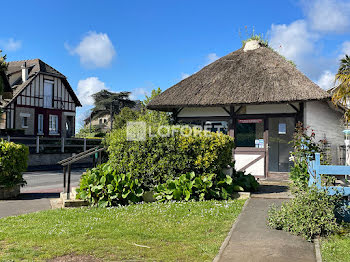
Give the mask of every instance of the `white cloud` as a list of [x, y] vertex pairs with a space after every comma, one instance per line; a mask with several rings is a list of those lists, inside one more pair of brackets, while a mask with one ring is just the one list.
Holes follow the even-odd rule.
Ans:
[[101, 81], [96, 77], [90, 77], [88, 78], [83, 80], [79, 80], [77, 90], [77, 95], [83, 106], [93, 105], [94, 101], [92, 97], [93, 94], [100, 91], [104, 89], [108, 89], [105, 84], [105, 83]]
[[0, 40], [0, 49], [3, 49], [5, 51], [15, 51], [21, 48], [22, 44], [23, 43], [19, 40], [15, 40], [12, 38], [11, 38], [4, 40]]
[[315, 1], [302, 1], [302, 2], [306, 16], [311, 28], [316, 31], [327, 33], [327, 32], [336, 33], [342, 33], [350, 31], [350, 5], [349, 1], [345, 2], [340, 0], [317, 0]]
[[320, 77], [316, 83], [317, 83], [322, 89], [327, 90], [334, 87], [335, 74], [328, 70], [327, 70], [323, 72], [323, 73]]
[[139, 87], [141, 88], [136, 88], [132, 90], [130, 97], [130, 99], [135, 100], [143, 100], [147, 94], [148, 97], [150, 94], [150, 89], [152, 89], [152, 87]]
[[183, 80], [189, 77], [191, 75], [186, 73], [181, 73], [181, 80]]
[[288, 25], [284, 24], [276, 25], [272, 24], [269, 33], [270, 36], [269, 45], [278, 52], [289, 60], [291, 60], [298, 66], [296, 67], [312, 79], [318, 79], [324, 70], [329, 68], [328, 66], [330, 62], [334, 64], [334, 57], [330, 57], [320, 56], [321, 49], [320, 42], [320, 35], [311, 30], [308, 25], [307, 21], [303, 20], [297, 20]]
[[285, 24], [277, 25], [272, 24], [270, 32], [270, 38], [269, 45], [273, 48], [288, 59], [292, 60], [298, 64], [298, 61], [303, 59], [304, 55], [311, 53], [314, 49], [314, 44], [317, 39], [316, 35], [308, 30], [307, 23], [303, 20], [298, 20], [288, 25]]
[[114, 47], [112, 43], [107, 34], [103, 33], [89, 32], [75, 48], [70, 47], [66, 42], [65, 46], [72, 56], [76, 54], [80, 56], [80, 61], [83, 66], [90, 68], [107, 67], [111, 64], [113, 59], [116, 54]]
[[342, 58], [345, 54], [350, 55], [350, 41], [346, 41], [344, 42], [343, 42], [341, 50], [342, 54]]
[[207, 65], [217, 60], [218, 58], [219, 60], [219, 55], [218, 57], [216, 53], [209, 53], [206, 58], [206, 65]]

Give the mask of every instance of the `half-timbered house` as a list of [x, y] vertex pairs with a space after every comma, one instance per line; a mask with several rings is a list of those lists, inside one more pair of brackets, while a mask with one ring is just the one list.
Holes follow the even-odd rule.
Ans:
[[12, 89], [12, 98], [2, 98], [2, 116], [0, 126], [1, 129], [23, 129], [25, 135], [34, 136], [47, 136], [58, 137], [56, 136], [70, 137], [75, 134], [75, 125], [76, 107], [82, 106], [70, 85], [65, 76], [55, 69], [39, 59], [28, 60], [9, 62], [6, 74], [10, 85]]

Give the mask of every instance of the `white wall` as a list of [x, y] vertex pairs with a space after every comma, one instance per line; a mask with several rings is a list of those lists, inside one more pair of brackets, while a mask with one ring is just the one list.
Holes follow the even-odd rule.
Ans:
[[[263, 105], [251, 105], [243, 106], [239, 113], [248, 114], [256, 114], [277, 113], [295, 113], [296, 111], [290, 105], [286, 104], [265, 104]], [[184, 107], [180, 112], [177, 117], [195, 117], [226, 116], [230, 115], [221, 107]], [[297, 108], [299, 108], [299, 105], [297, 103], [293, 105]], [[235, 106], [234, 109], [237, 110], [241, 107], [239, 106]], [[231, 111], [229, 107], [225, 107], [227, 111]]]
[[[184, 108], [179, 112], [178, 117], [193, 117], [220, 116], [229, 116], [229, 114], [221, 107], [187, 107], [185, 108]], [[231, 109], [227, 108], [228, 111]]]
[[[266, 114], [271, 113], [295, 113], [296, 111], [294, 108], [287, 104], [266, 104], [262, 105], [247, 105], [246, 108], [246, 114]], [[293, 105], [297, 108], [299, 108], [299, 105], [297, 104]]]
[[[238, 170], [242, 169], [243, 167], [247, 165], [261, 156], [260, 154], [254, 155], [253, 154], [235, 153], [234, 157], [235, 161], [235, 168]], [[265, 158], [262, 158], [244, 170], [245, 172], [246, 170], [246, 174], [251, 174], [258, 177], [263, 177], [265, 172]]]
[[339, 112], [332, 106], [328, 102], [322, 101], [314, 101], [310, 102], [306, 102], [304, 109], [304, 125], [305, 127], [309, 126], [309, 134], [313, 130], [316, 135], [316, 141], [326, 138], [331, 145], [332, 157], [332, 164], [337, 164], [338, 158], [338, 146], [344, 144], [344, 136], [342, 132], [344, 128], [342, 118], [343, 120], [343, 113]]

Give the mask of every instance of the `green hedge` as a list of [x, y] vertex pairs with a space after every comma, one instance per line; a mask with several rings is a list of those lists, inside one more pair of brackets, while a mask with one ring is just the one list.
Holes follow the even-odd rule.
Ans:
[[0, 185], [8, 187], [18, 184], [25, 184], [22, 174], [27, 168], [27, 163], [28, 159], [29, 151], [28, 147], [20, 144], [16, 144], [2, 139], [0, 142]]
[[[117, 173], [124, 174], [130, 173], [135, 178], [139, 179], [142, 183], [145, 189], [150, 189], [157, 185], [164, 183], [169, 179], [173, 179], [181, 175], [192, 171], [198, 174], [202, 174], [219, 173], [224, 168], [232, 162], [232, 150], [234, 146], [233, 138], [224, 134], [205, 131], [197, 131], [195, 135], [186, 135], [179, 132], [174, 132], [174, 136], [166, 137], [159, 135], [149, 136], [143, 141], [127, 141], [125, 128], [114, 132], [106, 140], [108, 147], [109, 157], [109, 161]], [[179, 127], [171, 127], [175, 129]]]

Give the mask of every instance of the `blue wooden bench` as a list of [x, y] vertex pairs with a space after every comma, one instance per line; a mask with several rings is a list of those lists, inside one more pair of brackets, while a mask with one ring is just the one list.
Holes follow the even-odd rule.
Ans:
[[340, 194], [344, 197], [348, 197], [348, 200], [344, 199], [339, 208], [335, 212], [337, 217], [346, 222], [350, 222], [350, 187], [338, 186], [322, 186], [321, 179], [321, 174], [338, 176], [341, 175], [346, 175], [344, 176], [350, 175], [350, 166], [323, 165], [321, 165], [320, 160], [320, 154], [316, 152], [315, 156], [315, 160], [309, 161], [308, 162], [309, 181], [308, 183], [309, 187], [316, 186], [320, 190], [325, 190], [330, 195]]
[[350, 175], [350, 166], [325, 165], [321, 165], [320, 160], [320, 154], [316, 152], [315, 156], [315, 160], [309, 161], [308, 162], [308, 171], [310, 176], [308, 184], [310, 188], [313, 184], [314, 185], [319, 189], [323, 189], [327, 191], [329, 195], [332, 195], [339, 194], [343, 196], [350, 196], [350, 187], [336, 186], [322, 186], [321, 181], [321, 174], [338, 176], [336, 175]]

